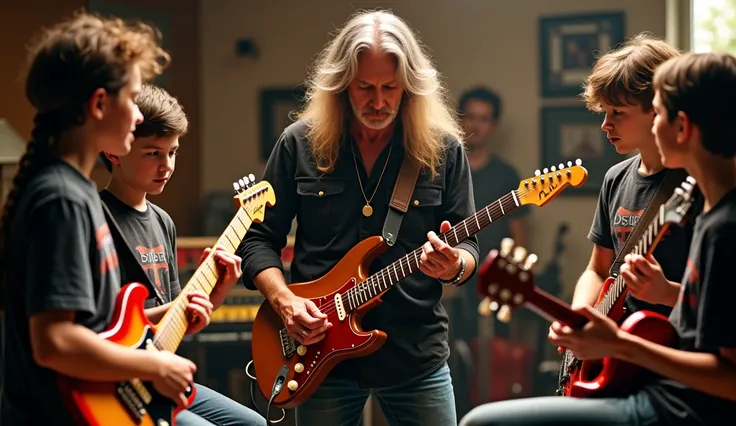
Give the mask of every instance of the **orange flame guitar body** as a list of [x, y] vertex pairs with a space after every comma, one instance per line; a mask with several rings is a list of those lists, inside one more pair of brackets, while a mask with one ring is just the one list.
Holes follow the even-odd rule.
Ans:
[[[362, 315], [382, 302], [379, 297], [349, 314], [341, 322], [335, 309], [326, 309], [324, 305], [330, 305], [337, 291], [344, 292], [367, 278], [371, 261], [387, 248], [380, 236], [374, 236], [363, 240], [354, 247], [323, 277], [311, 282], [290, 284], [289, 288], [295, 295], [312, 300], [323, 313], [327, 314], [332, 326], [322, 340], [306, 347], [303, 355], [295, 352], [287, 356], [283, 351], [280, 330], [284, 329], [283, 321], [267, 301], [262, 304], [253, 323], [252, 336], [254, 344], [252, 351], [257, 381], [261, 391], [266, 397], [270, 396], [273, 383], [283, 365], [288, 366], [288, 373], [281, 392], [274, 398], [273, 405], [282, 408], [290, 408], [301, 404], [313, 394], [335, 365], [344, 360], [368, 355], [379, 349], [387, 339], [386, 333], [380, 330], [364, 331], [361, 326]], [[287, 384], [293, 380], [298, 384], [297, 390], [289, 390]], [[303, 365], [303, 371], [297, 372], [296, 364]]]
[[[62, 397], [66, 400], [67, 406], [79, 425], [88, 426], [117, 425], [123, 426], [128, 425], [152, 426], [175, 425], [176, 414], [182, 409], [171, 400], [157, 393], [150, 383], [140, 383], [152, 398], [147, 404], [135, 386], [126, 386], [120, 382], [99, 382], [79, 380], [65, 376], [59, 376], [59, 386]], [[115, 309], [110, 326], [98, 336], [114, 343], [146, 351], [148, 343], [153, 341], [156, 331], [155, 327], [147, 318], [144, 311], [144, 304], [149, 292], [143, 284], [131, 283], [121, 289], [116, 299]], [[193, 385], [187, 395], [189, 404], [193, 401], [196, 392]], [[122, 397], [120, 393], [140, 399], [141, 405]]]

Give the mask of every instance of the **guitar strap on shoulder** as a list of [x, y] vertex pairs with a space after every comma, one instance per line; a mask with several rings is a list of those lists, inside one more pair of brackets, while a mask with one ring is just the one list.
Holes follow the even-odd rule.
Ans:
[[147, 274], [131, 249], [132, 246], [130, 245], [120, 227], [106, 204], [104, 200], [100, 199], [107, 220], [109, 225], [111, 225], [111, 232], [118, 236], [125, 246], [125, 250], [121, 250], [119, 246], [116, 245], [116, 252], [121, 256], [128, 256], [130, 259], [130, 263], [138, 266], [141, 279], [145, 279], [149, 289], [153, 289], [160, 303], [164, 304], [168, 302], [163, 296], [159, 288], [150, 281]]
[[389, 246], [393, 246], [397, 240], [398, 235], [403, 216], [407, 212], [410, 201], [419, 173], [419, 168], [415, 161], [413, 161], [407, 153], [405, 153], [401, 168], [396, 182], [394, 188], [387, 215], [384, 224], [382, 235], [385, 241]]
[[646, 208], [638, 223], [629, 235], [624, 245], [617, 255], [609, 271], [609, 276], [617, 276], [619, 272], [620, 267], [624, 262], [624, 257], [632, 252], [635, 246], [639, 241], [643, 233], [656, 214], [658, 214], [661, 205], [671, 197], [676, 187], [682, 183], [688, 175], [684, 169], [669, 169], [658, 187], [656, 192], [650, 199]]

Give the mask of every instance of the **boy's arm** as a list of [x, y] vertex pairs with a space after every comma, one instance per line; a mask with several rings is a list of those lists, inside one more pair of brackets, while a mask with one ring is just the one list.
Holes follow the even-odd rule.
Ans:
[[576, 306], [585, 305], [593, 306], [597, 300], [601, 292], [604, 282], [608, 275], [608, 272], [614, 260], [614, 254], [613, 250], [594, 244], [590, 260], [586, 269], [579, 278], [575, 288], [572, 304]]
[[[682, 293], [685, 299], [680, 303], [690, 303], [694, 298], [697, 303], [692, 309], [697, 319], [695, 330], [695, 347], [699, 352], [677, 350], [665, 347], [619, 331], [622, 343], [617, 357], [639, 365], [702, 392], [736, 401], [736, 334], [733, 329], [732, 312], [732, 302], [736, 296], [736, 288], [732, 285], [731, 270], [733, 247], [736, 243], [736, 229], [727, 228], [709, 231], [708, 241], [698, 247], [701, 259], [689, 268], [691, 272], [684, 278], [685, 286], [692, 286], [692, 292]], [[716, 353], [706, 353], [707, 348], [718, 348]], [[683, 309], [691, 309], [688, 305]]]
[[[94, 280], [89, 257], [89, 243], [97, 230], [90, 229], [85, 207], [70, 200], [59, 197], [48, 201], [30, 213], [29, 223], [34, 223], [26, 231], [27, 245], [30, 251], [25, 263], [25, 301], [29, 315], [29, 327], [32, 355], [39, 365], [69, 376], [90, 380], [120, 380], [136, 376], [150, 380], [157, 377], [162, 367], [154, 354], [138, 351], [106, 341], [85, 326], [78, 324], [74, 320], [97, 314], [96, 310]], [[38, 259], [44, 259], [45, 264], [43, 268], [38, 267]]]
[[151, 308], [145, 309], [145, 313], [147, 317], [152, 323], [157, 324], [168, 310], [170, 308], [171, 302], [165, 304]]

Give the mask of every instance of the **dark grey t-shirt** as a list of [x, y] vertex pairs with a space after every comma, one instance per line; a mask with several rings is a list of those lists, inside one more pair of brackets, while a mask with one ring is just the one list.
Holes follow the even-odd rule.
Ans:
[[[679, 348], [683, 350], [711, 353], [717, 353], [720, 347], [736, 348], [736, 334], [733, 329], [733, 302], [736, 297], [736, 289], [732, 276], [732, 264], [736, 250], [736, 190], [732, 190], [708, 211], [700, 215], [697, 219], [680, 295], [669, 319], [679, 333]], [[736, 402], [719, 398], [694, 390], [670, 379], [660, 379], [643, 390], [649, 395], [661, 423], [674, 426], [697, 425], [701, 426], [731, 424], [736, 413]]]
[[62, 403], [56, 381], [58, 375], [53, 371], [39, 366], [34, 360], [29, 331], [29, 317], [50, 310], [77, 311], [76, 322], [96, 332], [102, 332], [111, 320], [116, 296], [120, 288], [117, 254], [103, 213], [95, 184], [61, 159], [51, 159], [47, 167], [28, 183], [19, 200], [16, 213], [8, 226], [9, 231], [5, 253], [6, 277], [8, 283], [7, 302], [4, 323], [4, 342], [5, 356], [3, 370], [4, 381], [0, 406], [0, 423], [4, 426], [53, 424], [58, 425], [72, 425], [72, 420]]
[[[650, 176], [639, 175], [640, 156], [637, 155], [610, 168], [604, 178], [592, 226], [588, 236], [589, 240], [598, 245], [613, 250], [615, 257], [623, 247], [629, 235], [638, 223], [647, 206], [666, 174], [666, 169]], [[680, 282], [684, 270], [691, 238], [693, 221], [689, 220], [684, 227], [670, 226], [668, 231], [654, 251], [654, 258], [659, 262], [667, 279], [676, 282]], [[629, 294], [626, 300], [626, 308], [629, 313], [644, 309], [654, 311], [668, 316], [672, 308], [664, 305], [653, 305], [637, 299]], [[694, 202], [690, 217], [694, 217], [702, 208]]]
[[181, 291], [178, 275], [176, 248], [176, 233], [173, 221], [167, 213], [156, 205], [147, 201], [147, 210], [142, 212], [124, 203], [107, 190], [102, 190], [99, 196], [107, 206], [124, 236], [124, 239], [114, 228], [111, 232], [119, 254], [122, 283], [139, 282], [147, 284], [149, 292], [145, 307], [148, 308], [172, 301]]

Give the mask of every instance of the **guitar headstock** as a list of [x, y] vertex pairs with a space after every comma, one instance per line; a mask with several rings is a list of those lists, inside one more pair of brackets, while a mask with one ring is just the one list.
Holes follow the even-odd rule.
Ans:
[[495, 249], [490, 252], [478, 271], [477, 290], [478, 294], [484, 298], [478, 308], [480, 315], [487, 316], [497, 311], [497, 318], [503, 322], [509, 322], [511, 315], [511, 310], [522, 305], [531, 297], [535, 290], [534, 277], [531, 271], [538, 259], [537, 255], [533, 253], [528, 253], [524, 247], [515, 245], [514, 241], [510, 238], [503, 238], [500, 250]]
[[536, 170], [535, 177], [528, 178], [521, 181], [516, 191], [520, 205], [525, 205], [532, 204], [538, 206], [543, 206], [557, 195], [568, 186], [578, 187], [585, 183], [588, 176], [588, 172], [582, 165], [582, 161], [578, 158], [574, 163], [568, 160], [567, 165], [561, 163], [557, 166], [552, 166], [541, 170]]
[[689, 175], [681, 184], [679, 187], [675, 188], [674, 192], [670, 198], [662, 206], [664, 222], [681, 223], [685, 220], [693, 203], [693, 200], [697, 191], [697, 187], [695, 179]]
[[265, 214], [265, 208], [275, 205], [275, 194], [273, 189], [267, 181], [256, 182], [253, 174], [250, 174], [239, 179], [233, 183], [235, 194], [234, 198], [236, 207], [242, 207], [246, 211], [253, 222], [262, 222]]

